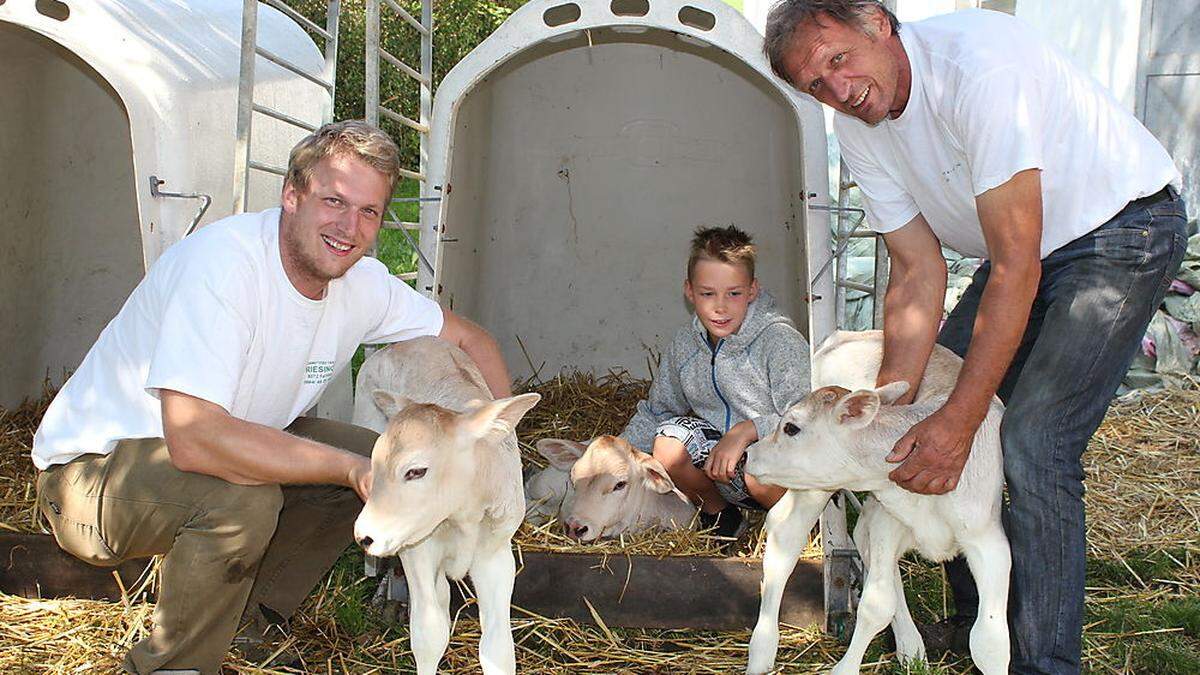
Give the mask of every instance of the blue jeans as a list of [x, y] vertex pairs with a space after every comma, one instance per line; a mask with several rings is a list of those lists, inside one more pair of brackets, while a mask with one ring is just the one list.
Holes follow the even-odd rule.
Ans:
[[[1012, 673], [1079, 673], [1085, 577], [1085, 543], [1082, 453], [1105, 415], [1111, 399], [1135, 355], [1148, 324], [1179, 267], [1186, 248], [1186, 217], [1182, 200], [1171, 190], [1168, 197], [1148, 205], [1133, 203], [1098, 228], [1055, 251], [1042, 260], [1040, 284], [1022, 341], [998, 393], [1006, 405], [1001, 432], [1009, 500], [1005, 524], [1012, 550], [1012, 578], [1009, 615], [1013, 646]], [[980, 302], [991, 268], [984, 262], [942, 329], [937, 341], [960, 355], [966, 355]], [[946, 564], [959, 617], [974, 618], [979, 599], [964, 558]]]

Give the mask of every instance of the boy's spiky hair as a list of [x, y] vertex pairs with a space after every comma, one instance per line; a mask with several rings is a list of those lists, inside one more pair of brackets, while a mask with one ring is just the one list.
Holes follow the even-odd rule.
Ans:
[[739, 264], [745, 266], [752, 280], [754, 279], [757, 248], [752, 242], [751, 236], [735, 226], [731, 225], [727, 227], [702, 227], [697, 229], [692, 240], [687, 269], [689, 281], [698, 260], [713, 260], [730, 264]]

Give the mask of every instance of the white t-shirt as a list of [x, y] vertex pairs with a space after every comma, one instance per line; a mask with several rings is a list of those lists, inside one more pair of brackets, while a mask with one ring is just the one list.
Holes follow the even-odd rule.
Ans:
[[316, 301], [302, 296], [285, 276], [279, 248], [279, 208], [227, 218], [203, 228], [171, 247], [156, 261], [50, 405], [36, 433], [31, 456], [40, 470], [88, 453], [108, 454], [120, 439], [163, 437], [158, 389], [172, 389], [215, 403], [237, 418], [282, 430], [316, 402], [328, 383], [345, 367], [360, 344], [393, 342], [440, 333], [444, 321], [440, 306], [391, 275], [380, 261], [365, 256], [342, 277], [329, 282], [325, 298]]
[[1040, 169], [1043, 200], [1042, 257], [1106, 222], [1131, 200], [1155, 193], [1170, 182], [1178, 188], [1181, 176], [1163, 146], [1096, 81], [1073, 65], [1024, 22], [1001, 12], [966, 10], [902, 25], [899, 34], [912, 68], [910, 100], [900, 117], [871, 126], [846, 114], [835, 114], [834, 128], [850, 172], [864, 193], [869, 226], [882, 233], [895, 231], [921, 213], [944, 245], [966, 256], [988, 257], [976, 208], [975, 197], [1005, 182], [1021, 170]]

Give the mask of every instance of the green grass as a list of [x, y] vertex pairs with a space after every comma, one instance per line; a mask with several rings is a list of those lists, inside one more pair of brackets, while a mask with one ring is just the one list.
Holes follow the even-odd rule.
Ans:
[[[393, 274], [398, 274], [416, 271], [420, 259], [401, 231], [390, 229], [382, 229], [378, 235], [376, 257], [387, 266]], [[419, 217], [419, 205], [415, 202], [394, 204], [392, 210], [397, 220], [408, 222], [417, 222]], [[397, 187], [393, 196], [397, 198], [410, 198], [419, 196], [419, 185], [416, 181], [403, 179]], [[411, 233], [415, 240], [417, 234]], [[389, 214], [388, 220], [393, 220]]]
[[385, 629], [389, 627], [381, 621], [376, 610], [371, 603], [376, 586], [376, 580], [363, 577], [363, 552], [357, 547], [351, 547], [337, 562], [327, 577], [325, 585], [327, 589], [331, 612], [340, 630], [344, 631], [349, 637], [356, 638], [375, 630]]
[[1122, 561], [1106, 559], [1089, 558], [1087, 562], [1087, 573], [1089, 585], [1098, 586], [1123, 586], [1142, 587], [1149, 584], [1177, 581], [1184, 570], [1183, 566], [1188, 558], [1188, 552], [1183, 549], [1160, 551], [1133, 550], [1125, 554]]

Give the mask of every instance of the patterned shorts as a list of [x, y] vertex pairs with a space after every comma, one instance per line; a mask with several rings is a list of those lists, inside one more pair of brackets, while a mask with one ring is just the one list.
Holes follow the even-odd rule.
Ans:
[[[723, 435], [720, 430], [703, 419], [684, 416], [677, 416], [660, 423], [656, 430], [656, 435], [672, 438], [681, 442], [695, 467], [702, 470], [713, 447], [717, 445]], [[745, 482], [744, 467], [746, 459], [744, 455], [736, 465], [735, 474], [729, 483], [715, 482], [716, 489], [727, 502], [749, 509], [766, 510], [749, 493]]]

